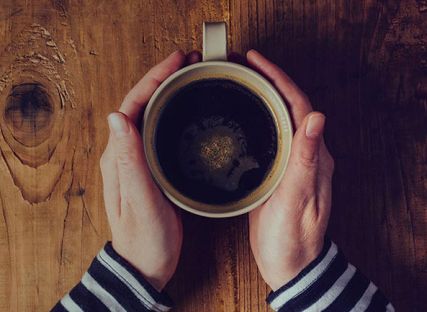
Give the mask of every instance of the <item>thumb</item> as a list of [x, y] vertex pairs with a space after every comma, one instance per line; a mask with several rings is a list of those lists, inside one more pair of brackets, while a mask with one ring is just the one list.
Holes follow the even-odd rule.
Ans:
[[292, 194], [295, 200], [306, 200], [315, 194], [317, 179], [319, 156], [319, 152], [321, 144], [325, 121], [325, 116], [318, 112], [312, 112], [306, 116], [294, 136], [292, 144], [291, 153], [285, 175], [279, 187], [284, 190], [288, 194]]
[[[127, 209], [139, 206], [142, 202], [155, 201], [160, 196], [160, 192], [152, 179], [146, 160], [140, 135], [135, 126], [124, 113], [115, 112], [108, 115], [108, 123], [112, 134], [113, 144], [117, 165], [117, 170], [120, 188], [121, 203], [122, 209]], [[123, 205], [124, 200], [127, 205]]]

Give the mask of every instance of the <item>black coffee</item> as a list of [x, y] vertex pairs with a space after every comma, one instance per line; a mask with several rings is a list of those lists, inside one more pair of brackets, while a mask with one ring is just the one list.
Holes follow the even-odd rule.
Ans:
[[273, 120], [262, 99], [243, 86], [233, 81], [225, 79], [207, 79], [194, 82], [177, 91], [165, 106], [161, 113], [156, 132], [155, 140], [157, 155], [162, 169], [166, 177], [173, 186], [185, 195], [195, 200], [210, 204], [224, 204], [241, 199], [260, 185], [269, 172], [277, 152], [277, 135]]

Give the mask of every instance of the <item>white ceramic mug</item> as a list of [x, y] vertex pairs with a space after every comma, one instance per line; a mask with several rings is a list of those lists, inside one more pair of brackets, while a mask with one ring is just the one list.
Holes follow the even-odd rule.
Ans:
[[[273, 86], [263, 77], [253, 70], [241, 65], [227, 61], [226, 26], [224, 22], [205, 23], [203, 25], [203, 61], [183, 68], [176, 72], [163, 82], [155, 92], [147, 105], [145, 112], [142, 132], [145, 152], [149, 167], [156, 182], [167, 197], [178, 206], [192, 213], [208, 217], [222, 218], [243, 214], [257, 207], [267, 200], [282, 179], [290, 153], [292, 138], [293, 134], [291, 120], [283, 99]], [[155, 140], [157, 124], [163, 108], [167, 105], [169, 99], [179, 90], [188, 84], [201, 79], [228, 79], [243, 85], [262, 99], [275, 124], [277, 136], [277, 152], [271, 168], [261, 184], [249, 194], [240, 200], [222, 205], [213, 205], [193, 200], [178, 191], [165, 176], [156, 155]]]

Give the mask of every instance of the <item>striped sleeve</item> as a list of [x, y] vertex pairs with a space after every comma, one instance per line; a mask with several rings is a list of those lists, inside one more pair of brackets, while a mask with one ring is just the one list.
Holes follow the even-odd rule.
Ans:
[[333, 242], [327, 240], [319, 256], [304, 269], [292, 280], [282, 287], [268, 296], [267, 301], [274, 311], [352, 311], [394, 311], [394, 307], [390, 303], [372, 282], [367, 279], [352, 265], [348, 263], [342, 253]]
[[95, 258], [86, 273], [78, 284], [56, 304], [52, 311], [74, 311], [78, 312], [83, 311], [153, 311], [160, 312], [169, 311], [172, 305], [172, 301], [164, 292], [160, 293], [149, 284], [134, 267], [130, 264], [115, 251], [109, 241]]

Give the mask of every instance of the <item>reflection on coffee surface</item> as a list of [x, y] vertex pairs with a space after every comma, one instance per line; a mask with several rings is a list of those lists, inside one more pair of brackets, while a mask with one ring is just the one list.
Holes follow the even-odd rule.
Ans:
[[209, 204], [223, 204], [242, 199], [260, 185], [269, 172], [274, 161], [277, 151], [277, 136], [273, 119], [264, 104], [262, 99], [245, 87], [233, 81], [225, 79], [204, 79], [192, 83], [177, 91], [165, 106], [161, 114], [156, 131], [155, 144], [160, 165], [167, 179], [177, 190], [192, 199]]

